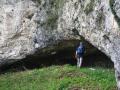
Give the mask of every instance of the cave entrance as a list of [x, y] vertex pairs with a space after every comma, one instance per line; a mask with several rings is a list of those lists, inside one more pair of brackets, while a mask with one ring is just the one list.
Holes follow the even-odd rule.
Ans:
[[[65, 64], [76, 65], [75, 52], [76, 47], [78, 46], [80, 41], [78, 40], [64, 40], [52, 46], [44, 48], [36, 52], [36, 54], [31, 56], [27, 56], [26, 58], [11, 65], [4, 66], [2, 69], [2, 71], [9, 70], [7, 69], [12, 69], [14, 71], [29, 69], [39, 68], [46, 67], [53, 65], [63, 65]], [[96, 66], [98, 67], [111, 68], [113, 67], [113, 63], [112, 62], [107, 56], [92, 45], [88, 42], [87, 41], [83, 41], [84, 44], [86, 49], [86, 53], [85, 53], [82, 65], [82, 67], [96, 67]]]

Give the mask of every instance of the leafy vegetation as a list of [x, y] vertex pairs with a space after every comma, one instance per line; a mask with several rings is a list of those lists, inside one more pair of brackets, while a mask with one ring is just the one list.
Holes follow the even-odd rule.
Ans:
[[96, 70], [92, 70], [88, 68], [82, 68], [80, 69], [75, 66], [66, 65], [64, 66], [52, 66], [47, 68], [37, 69], [29, 71], [20, 72], [14, 73], [8, 73], [1, 75], [0, 76], [0, 90], [116, 90], [116, 84], [114, 76], [114, 70], [112, 69], [110, 69], [96, 68]]

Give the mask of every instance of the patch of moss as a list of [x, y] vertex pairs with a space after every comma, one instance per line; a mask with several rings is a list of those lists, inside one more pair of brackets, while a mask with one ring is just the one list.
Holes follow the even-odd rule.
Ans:
[[[64, 3], [67, 1], [65, 0], [47, 0], [49, 1], [45, 0], [45, 5], [44, 3], [42, 7], [43, 7], [44, 10], [45, 8], [48, 17], [45, 19], [47, 19], [44, 23], [36, 22], [40, 25], [38, 26], [42, 26], [46, 28], [46, 30], [53, 30], [57, 28], [57, 22], [59, 17], [62, 12], [62, 7], [63, 9]], [[40, 6], [40, 5], [42, 1], [43, 0], [32, 0], [36, 3], [37, 3], [38, 6]], [[40, 8], [41, 10], [41, 7]]]
[[78, 7], [78, 3], [77, 1], [74, 5], [75, 9], [79, 8]]
[[56, 8], [54, 9], [58, 10], [64, 6], [65, 0], [49, 0], [51, 5], [51, 8]]
[[90, 0], [90, 3], [87, 4], [84, 10], [84, 11], [86, 14], [87, 15], [93, 11], [94, 10], [94, 6], [95, 0]]
[[59, 15], [59, 14], [62, 10], [61, 9], [63, 8], [65, 1], [66, 0], [49, 0], [50, 7], [47, 12], [48, 16], [46, 23], [46, 25], [52, 28], [52, 29], [56, 28], [57, 22]]
[[[57, 21], [60, 14], [61, 12], [62, 14], [62, 9], [66, 0], [48, 0], [50, 1], [45, 1], [45, 4], [43, 5], [44, 9], [46, 9], [47, 16], [48, 16], [46, 21], [45, 22], [41, 24], [38, 22], [37, 23], [41, 25], [39, 26], [44, 26], [45, 28], [49, 30], [50, 28], [52, 30], [56, 28], [57, 26]], [[35, 0], [33, 1], [38, 3], [39, 6], [41, 4], [41, 0]]]
[[96, 23], [100, 30], [101, 30], [104, 25], [103, 22], [104, 24], [105, 16], [101, 10], [97, 16]]
[[111, 9], [112, 13], [113, 13], [116, 20], [120, 28], [120, 19], [117, 15], [114, 9], [114, 5], [115, 1], [113, 0], [109, 0], [109, 2]]
[[41, 4], [41, 0], [33, 0], [31, 1], [38, 2], [38, 4]]
[[58, 17], [58, 15], [56, 14], [53, 14], [49, 15], [49, 16], [47, 20], [46, 25], [51, 27], [52, 28], [56, 28]]

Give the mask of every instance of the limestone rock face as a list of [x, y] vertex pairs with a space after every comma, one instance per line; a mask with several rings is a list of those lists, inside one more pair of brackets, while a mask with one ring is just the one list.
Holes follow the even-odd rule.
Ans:
[[[0, 0], [0, 66], [4, 64], [14, 62], [24, 58], [28, 55], [33, 54], [34, 54], [37, 49], [43, 48], [53, 44], [57, 42], [56, 41], [60, 40], [73, 38], [75, 36], [70, 35], [71, 33], [71, 32], [60, 30], [62, 31], [58, 31], [57, 26], [58, 28], [58, 24], [57, 22], [60, 15], [62, 11], [62, 7], [64, 3], [59, 0], [54, 1], [54, 0], [12, 0]], [[60, 9], [59, 7], [61, 6], [54, 6], [55, 2], [57, 2], [59, 5], [59, 1], [61, 4], [62, 5]]]
[[88, 41], [96, 47], [103, 52], [108, 56], [109, 56], [114, 63], [114, 65], [116, 72], [116, 77], [118, 84], [119, 89], [120, 87], [120, 50], [120, 46], [119, 48], [120, 42], [120, 28], [119, 30], [120, 23], [119, 25], [120, 19], [120, 1], [118, 0], [75, 0], [73, 1], [71, 0], [64, 5], [63, 9], [63, 13], [61, 17], [64, 22], [62, 22], [60, 21], [58, 26], [62, 24], [64, 25], [69, 29], [67, 30], [72, 30], [74, 33], [76, 29], [82, 37], [83, 36], [87, 41]]
[[0, 0], [0, 66], [4, 64], [14, 62], [21, 59], [25, 58], [27, 55], [34, 54], [36, 50], [40, 50], [42, 48], [46, 47], [55, 43], [59, 41], [60, 40], [78, 38], [78, 34], [82, 36], [93, 45], [103, 52], [108, 56], [109, 56], [114, 63], [114, 65], [116, 73], [116, 79], [118, 83], [118, 87], [120, 88], [120, 34], [120, 1], [118, 0]]
[[63, 13], [61, 18], [62, 18], [64, 22], [59, 22], [59, 25], [63, 24], [64, 25], [69, 29], [67, 30], [73, 30], [73, 31], [77, 30], [81, 36], [82, 36], [88, 41], [96, 47], [103, 52], [108, 56], [109, 56], [114, 63], [114, 65], [116, 72], [116, 77], [118, 84], [119, 89], [120, 87], [120, 50], [120, 46], [119, 48], [120, 42], [120, 28], [119, 30], [120, 23], [119, 25], [120, 19], [120, 1], [118, 0], [75, 0], [73, 1], [71, 0], [64, 5], [63, 9]]
[[[5, 63], [17, 61], [14, 59], [20, 59], [24, 58], [27, 54], [32, 54], [34, 51], [34, 47], [33, 39], [36, 29], [37, 26], [35, 22], [34, 21], [34, 15], [37, 9], [32, 1], [27, 2], [27, 0], [22, 1], [20, 0], [0, 0], [0, 63], [1, 65]], [[12, 60], [13, 59], [15, 60]]]

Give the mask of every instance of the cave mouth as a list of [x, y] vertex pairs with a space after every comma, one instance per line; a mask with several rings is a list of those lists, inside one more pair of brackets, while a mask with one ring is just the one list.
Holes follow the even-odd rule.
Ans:
[[[80, 41], [78, 40], [65, 40], [63, 41], [62, 41], [54, 45], [47, 48], [44, 48], [40, 50], [33, 55], [29, 56], [28, 56], [24, 59], [20, 61], [14, 63], [10, 65], [6, 65], [2, 67], [0, 72], [2, 73], [10, 71], [14, 72], [19, 71], [23, 71], [25, 70], [39, 68], [46, 67], [54, 65], [62, 65], [69, 64], [75, 66], [77, 62], [75, 58], [75, 50], [77, 46], [78, 46]], [[86, 49], [86, 52], [83, 58], [82, 68], [83, 67], [100, 67], [109, 68], [113, 68], [113, 64], [111, 60], [107, 56], [92, 45], [88, 42], [87, 41], [83, 41], [84, 44]]]

